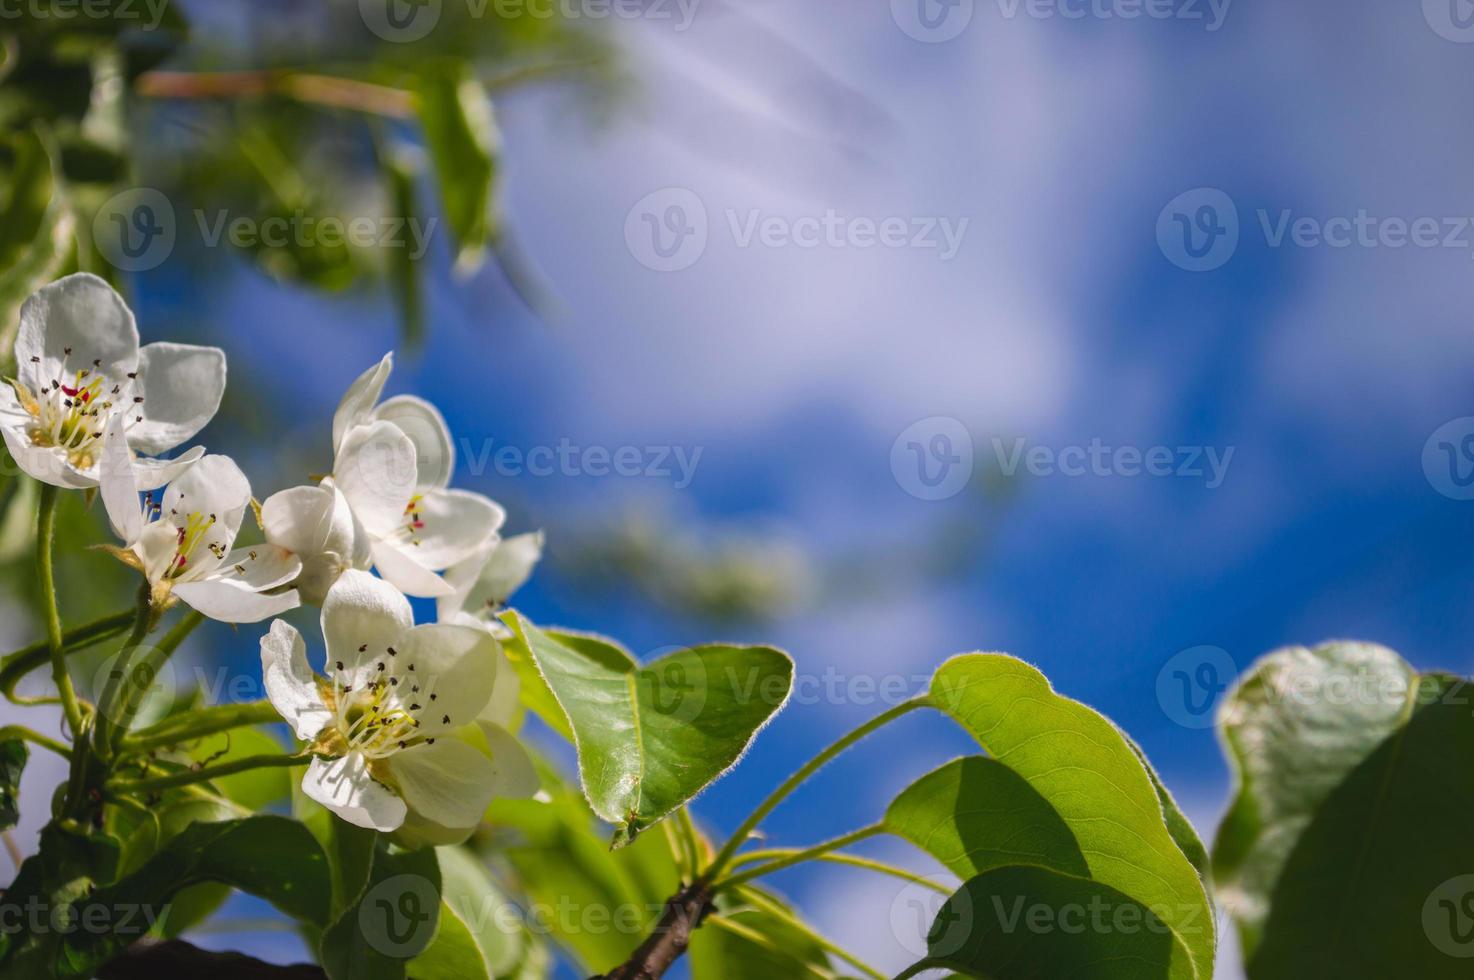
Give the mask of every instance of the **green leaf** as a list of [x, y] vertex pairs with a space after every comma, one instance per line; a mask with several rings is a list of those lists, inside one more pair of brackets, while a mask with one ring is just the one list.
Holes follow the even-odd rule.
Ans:
[[965, 881], [995, 867], [1030, 863], [1085, 878], [1090, 870], [1072, 831], [1051, 804], [1014, 771], [993, 759], [970, 757], [954, 761], [925, 776], [901, 793], [887, 810], [884, 821], [885, 830], [917, 845]]
[[[1197, 972], [1182, 939], [1142, 903], [1104, 884], [1033, 866], [998, 867], [967, 882], [940, 909], [928, 937], [928, 957], [904, 976], [910, 976], [921, 968], [957, 970], [971, 976], [1000, 980], [1191, 980], [1212, 975]], [[1205, 913], [1199, 921], [1179, 923], [1178, 930], [1194, 937], [1211, 936], [1211, 919]]]
[[527, 944], [515, 907], [494, 884], [476, 859], [462, 847], [441, 847], [436, 850], [441, 868], [442, 882], [439, 928], [429, 947], [409, 964], [408, 971], [417, 980], [496, 980], [511, 973], [524, 958]]
[[1395, 653], [1369, 644], [1335, 644], [1312, 651], [1299, 648], [1275, 654], [1256, 667], [1225, 706], [1225, 734], [1241, 768], [1241, 789], [1215, 849], [1215, 867], [1222, 863], [1230, 880], [1229, 903], [1249, 938], [1248, 972], [1256, 980], [1319, 975], [1355, 980], [1400, 976], [1439, 979], [1469, 976], [1471, 900], [1474, 895], [1474, 782], [1474, 724], [1467, 683], [1438, 675], [1418, 677]]
[[[262, 767], [215, 779], [213, 784], [223, 796], [247, 810], [260, 811], [290, 796], [292, 783], [289, 769], [281, 767]], [[283, 750], [282, 743], [266, 731], [258, 728], [242, 728], [205, 738], [191, 748], [189, 755], [198, 763], [208, 759], [215, 765], [258, 755], [280, 754]]]
[[544, 633], [523, 619], [519, 625], [538, 666], [572, 726], [584, 790], [597, 815], [617, 826], [614, 846], [622, 846], [698, 794], [734, 764], [763, 725], [783, 706], [791, 689], [794, 662], [785, 654], [771, 647], [701, 646], [667, 655], [642, 668], [628, 652], [597, 636], [568, 633]]
[[262, 897], [289, 916], [312, 922], [323, 922], [328, 914], [329, 887], [325, 857], [309, 832], [294, 821], [274, 816], [258, 816], [228, 822], [194, 824], [168, 842], [138, 871], [76, 903], [76, 913], [85, 924], [93, 918], [111, 926], [107, 931], [84, 929], [70, 933], [63, 940], [60, 960], [63, 976], [90, 976], [95, 969], [147, 932], [148, 916], [135, 917], [133, 930], [123, 928], [116, 920], [124, 909], [162, 911], [182, 888], [213, 881]]
[[407, 964], [429, 947], [439, 925], [441, 877], [435, 852], [429, 849], [397, 854], [381, 843], [375, 854], [368, 886], [353, 904], [323, 933], [319, 945], [320, 961], [330, 980], [404, 980]]
[[1070, 829], [1095, 881], [1115, 888], [1149, 908], [1180, 933], [1201, 978], [1212, 976], [1215, 942], [1208, 898], [1195, 869], [1167, 829], [1160, 799], [1139, 758], [1111, 722], [1088, 707], [1055, 693], [1040, 671], [1014, 658], [997, 654], [973, 654], [952, 658], [935, 673], [928, 697], [931, 704], [959, 721], [993, 758], [1021, 776], [1053, 807]]
[[518, 675], [520, 704], [529, 710], [567, 741], [572, 742], [574, 737], [568, 719], [538, 668], [523, 629], [524, 620], [514, 611], [507, 611], [498, 618], [512, 631], [512, 637], [502, 640], [502, 651]]
[[0, 742], [0, 831], [7, 830], [16, 825], [19, 819], [19, 808], [18, 793], [21, 776], [29, 755], [28, 748], [19, 738]]
[[301, 791], [301, 780], [307, 766], [291, 768], [292, 813], [315, 837], [327, 857], [332, 891], [331, 917], [334, 921], [359, 899], [368, 885], [380, 836], [375, 830], [358, 827], [342, 820]]
[[[828, 954], [810, 935], [773, 912], [744, 903], [739, 896], [721, 895], [713, 912], [704, 925], [693, 933], [689, 950], [692, 980], [745, 980], [762, 977], [787, 980], [824, 979], [834, 976]], [[788, 906], [767, 892], [764, 897], [783, 908]], [[725, 929], [718, 918], [738, 928]], [[761, 936], [760, 942], [744, 932]]]
[[1341, 643], [1311, 648], [1290, 648], [1268, 655], [1245, 674], [1222, 706], [1221, 733], [1237, 776], [1238, 790], [1215, 838], [1212, 861], [1216, 894], [1237, 923], [1246, 957], [1254, 951], [1269, 908], [1270, 895], [1298, 838], [1335, 787], [1407, 720], [1408, 698], [1416, 686], [1416, 672], [1394, 651], [1371, 644]]
[[437, 175], [444, 211], [457, 243], [455, 266], [458, 271], [472, 271], [482, 263], [488, 243], [495, 233], [493, 209], [499, 139], [492, 104], [485, 90], [466, 62], [450, 62], [424, 73], [420, 81], [418, 93], [419, 116], [426, 144]]
[[1181, 810], [1140, 746], [1122, 730], [1122, 736], [1135, 753], [1149, 776], [1162, 807], [1164, 821], [1178, 847], [1193, 865], [1201, 878], [1206, 880], [1210, 867], [1210, 858], [1207, 850], [1192, 824]]
[[681, 886], [674, 858], [664, 834], [644, 835], [627, 848], [611, 852], [604, 838], [596, 833], [597, 820], [577, 788], [565, 787], [551, 774], [543, 776], [548, 802], [501, 799], [493, 803], [488, 817], [497, 834], [488, 842], [492, 853], [512, 865], [516, 889], [528, 896], [533, 930], [559, 944], [588, 973], [602, 972], [626, 960], [652, 928], [667, 899]]

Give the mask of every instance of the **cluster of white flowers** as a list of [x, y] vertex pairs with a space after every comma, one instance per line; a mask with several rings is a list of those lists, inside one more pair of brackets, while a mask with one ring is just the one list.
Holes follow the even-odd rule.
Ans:
[[[112, 527], [124, 544], [113, 552], [146, 576], [157, 608], [181, 601], [211, 619], [255, 624], [304, 604], [320, 605], [327, 663], [322, 676], [309, 669], [304, 639], [292, 625], [276, 619], [260, 644], [268, 698], [315, 754], [302, 784], [305, 793], [352, 823], [435, 845], [464, 839], [496, 796], [530, 796], [538, 787], [533, 764], [509, 730], [518, 700], [517, 677], [499, 648], [505, 630], [496, 617], [508, 597], [529, 577], [543, 550], [540, 532], [502, 539], [503, 508], [479, 494], [449, 488], [455, 449], [442, 415], [428, 402], [408, 395], [379, 401], [392, 367], [392, 354], [354, 381], [333, 420], [334, 463], [331, 477], [272, 495], [257, 509], [266, 543], [234, 547], [247, 512], [255, 506], [249, 482], [232, 459], [196, 448], [169, 460], [155, 458], [192, 439], [218, 411], [226, 380], [226, 355], [217, 348], [158, 343], [140, 347], [134, 316], [120, 296], [98, 277], [80, 274], [57, 280], [24, 303], [16, 344], [17, 378], [0, 391], [0, 431], [16, 464], [36, 479], [61, 488], [99, 490]], [[437, 598], [437, 624], [415, 626], [408, 596]]]

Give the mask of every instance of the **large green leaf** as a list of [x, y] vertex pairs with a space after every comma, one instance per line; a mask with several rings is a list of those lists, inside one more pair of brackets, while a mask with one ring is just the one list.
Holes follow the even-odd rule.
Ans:
[[[1179, 936], [1140, 902], [1107, 885], [1034, 866], [1015, 866], [995, 869], [968, 881], [941, 907], [928, 937], [929, 956], [905, 976], [922, 969], [950, 969], [988, 980], [1189, 980], [1209, 975], [1196, 973], [1191, 957]], [[1212, 928], [1206, 917], [1193, 930], [1197, 935]]]
[[427, 147], [436, 172], [445, 214], [456, 239], [456, 269], [471, 270], [480, 264], [494, 232], [493, 198], [499, 140], [491, 100], [466, 62], [448, 62], [423, 73], [418, 92], [419, 115]]
[[1148, 774], [1162, 807], [1163, 817], [1170, 834], [1197, 871], [1200, 877], [1206, 879], [1209, 873], [1210, 859], [1206, 848], [1194, 827], [1182, 811], [1154, 768], [1142, 748], [1123, 731], [1122, 736], [1135, 753]]
[[546, 801], [497, 799], [492, 805], [488, 820], [497, 830], [489, 842], [491, 854], [510, 863], [516, 890], [528, 896], [532, 930], [555, 941], [588, 972], [598, 973], [625, 961], [649, 932], [667, 900], [681, 885], [669, 844], [664, 834], [645, 834], [628, 847], [614, 852], [597, 832], [596, 818], [576, 788], [563, 786], [552, 773], [544, 773]]
[[[206, 881], [229, 885], [265, 899], [292, 918], [321, 923], [327, 918], [330, 893], [326, 860], [313, 836], [297, 822], [274, 816], [257, 816], [234, 821], [194, 824], [172, 839], [137, 871], [75, 903], [76, 913], [84, 924], [92, 918], [116, 926], [121, 910], [162, 910], [180, 890]], [[104, 932], [86, 928], [69, 934], [63, 942], [60, 960], [64, 976], [85, 976], [141, 936], [147, 925], [146, 915], [135, 922], [136, 932], [114, 927]]]
[[1244, 940], [1249, 973], [1255, 980], [1323, 975], [1353, 980], [1402, 976], [1425, 978], [1467, 977], [1474, 944], [1468, 943], [1474, 866], [1474, 722], [1465, 685], [1441, 676], [1420, 677], [1395, 653], [1374, 645], [1342, 643], [1313, 649], [1295, 648], [1275, 653], [1256, 666], [1225, 704], [1222, 729], [1240, 776], [1239, 791], [1215, 842], [1214, 868]]
[[1071, 830], [1051, 804], [1014, 771], [993, 759], [971, 757], [956, 760], [925, 776], [902, 792], [888, 808], [883, 823], [887, 831], [912, 842], [936, 858], [963, 881], [996, 867], [1030, 863], [1081, 877], [1089, 876], [1089, 867]]
[[405, 980], [407, 964], [428, 948], [439, 926], [441, 876], [435, 851], [430, 849], [398, 854], [381, 842], [374, 856], [367, 888], [323, 933], [319, 943], [319, 960], [330, 980]]
[[598, 816], [617, 825], [615, 845], [620, 847], [698, 794], [736, 762], [759, 730], [785, 703], [792, 685], [793, 663], [787, 655], [771, 647], [706, 646], [677, 651], [642, 668], [628, 652], [599, 637], [568, 633], [544, 633], [523, 619], [518, 627], [574, 731], [584, 791]]
[[494, 884], [476, 859], [462, 847], [441, 847], [436, 850], [442, 875], [440, 918], [437, 932], [429, 947], [409, 964], [408, 973], [417, 980], [496, 980], [511, 973], [524, 958], [527, 944], [519, 921], [511, 915], [515, 908]]
[[927, 699], [966, 728], [992, 757], [1021, 776], [1052, 806], [1069, 828], [1087, 862], [1091, 878], [1134, 898], [1178, 931], [1202, 979], [1212, 975], [1216, 941], [1207, 896], [1196, 870], [1168, 831], [1161, 800], [1139, 757], [1110, 721], [1084, 705], [1056, 694], [1040, 671], [1014, 658], [997, 654], [973, 654], [952, 658], [936, 672]]
[[[213, 784], [224, 797], [248, 810], [260, 811], [290, 796], [292, 783], [289, 769], [280, 767], [264, 767], [214, 779]], [[283, 750], [283, 743], [261, 728], [242, 728], [201, 739], [190, 748], [189, 754], [197, 762], [211, 759], [211, 764], [219, 764], [259, 755], [280, 754]]]
[[1348, 774], [1406, 722], [1417, 683], [1415, 671], [1395, 652], [1373, 644], [1335, 643], [1312, 649], [1297, 647], [1271, 653], [1242, 678], [1221, 709], [1220, 730], [1237, 776], [1238, 790], [1213, 843], [1213, 872], [1217, 896], [1236, 921], [1246, 956], [1253, 953], [1269, 910], [1270, 896], [1297, 841], [1325, 799]]
[[0, 897], [0, 918], [8, 927], [0, 930], [0, 977], [46, 977], [55, 975], [64, 933], [58, 929], [16, 929], [13, 924], [28, 922], [32, 909], [38, 908], [59, 923], [74, 921], [69, 911], [76, 902], [85, 900], [98, 885], [115, 877], [122, 851], [117, 840], [108, 835], [81, 833], [54, 820], [41, 830], [38, 852], [23, 862], [15, 878]]
[[29, 754], [26, 744], [19, 739], [0, 741], [0, 832], [15, 826], [19, 819], [19, 803], [18, 798], [19, 782]]

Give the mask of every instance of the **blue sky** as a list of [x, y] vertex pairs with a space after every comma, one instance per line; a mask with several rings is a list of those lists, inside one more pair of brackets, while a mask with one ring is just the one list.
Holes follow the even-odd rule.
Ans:
[[[557, 550], [560, 522], [641, 506], [675, 517], [696, 535], [752, 526], [792, 544], [816, 564], [926, 539], [959, 520], [986, 524], [983, 546], [940, 582], [901, 549], [880, 592], [804, 604], [761, 626], [711, 630], [638, 602], [576, 599], [544, 575], [520, 599], [532, 618], [610, 632], [640, 652], [715, 638], [770, 642], [792, 650], [805, 676], [911, 677], [966, 649], [1006, 650], [1040, 665], [1060, 689], [1109, 713], [1142, 743], [1206, 836], [1228, 795], [1227, 773], [1211, 730], [1180, 725], [1158, 697], [1158, 675], [1180, 650], [1217, 646], [1240, 668], [1274, 647], [1346, 637], [1387, 643], [1421, 667], [1469, 671], [1472, 503], [1444, 496], [1424, 472], [1425, 445], [1441, 425], [1474, 413], [1474, 334], [1466, 324], [1474, 272], [1469, 125], [1462, 105], [1474, 52], [1437, 4], [1230, 3], [1215, 31], [1198, 19], [1037, 18], [1000, 0], [979, 1], [954, 39], [932, 44], [902, 30], [905, 3], [703, 3], [684, 31], [653, 19], [614, 25], [636, 83], [632, 99], [597, 126], [564, 91], [515, 93], [501, 102], [507, 223], [560, 299], [560, 316], [546, 325], [519, 311], [497, 273], [434, 282], [429, 349], [402, 362], [391, 387], [434, 398], [469, 447], [670, 447], [701, 455], [689, 487], [665, 477], [472, 475], [463, 461], [463, 481], [507, 500], [515, 529], [542, 523]], [[223, 291], [139, 282], [143, 320], [204, 323], [289, 411], [293, 437], [325, 439], [330, 409], [351, 377], [397, 342], [394, 323], [378, 300], [309, 298], [244, 274]], [[897, 789], [971, 746], [945, 722], [917, 717], [847, 756], [769, 824], [782, 844], [813, 842], [872, 821]], [[879, 708], [850, 700], [791, 706], [737, 770], [697, 804], [706, 824], [728, 830], [789, 769]], [[1005, 493], [984, 487], [998, 464], [993, 439], [1063, 458], [1070, 447], [1154, 448], [1211, 450], [1228, 463], [1217, 486], [1206, 476], [1020, 474]], [[888, 967], [905, 962], [905, 940], [885, 925], [897, 889], [832, 869], [794, 872], [783, 883], [832, 932]], [[954, 419], [974, 445], [974, 478], [956, 497], [919, 500], [892, 468], [893, 445], [908, 427], [931, 418]], [[1171, 237], [1175, 212], [1194, 217], [1205, 187], [1227, 195], [1239, 242], [1216, 269], [1187, 271]], [[706, 217], [706, 246], [685, 269], [658, 272], [639, 236], [643, 214], [695, 198]], [[845, 245], [784, 243], [783, 235], [834, 212]], [[860, 247], [864, 222], [904, 221], [907, 245]], [[1398, 223], [1433, 219], [1438, 244], [1398, 246]], [[954, 254], [913, 241], [925, 228], [961, 230]], [[1333, 245], [1361, 214], [1371, 242]], [[769, 218], [777, 237], [743, 236]]]

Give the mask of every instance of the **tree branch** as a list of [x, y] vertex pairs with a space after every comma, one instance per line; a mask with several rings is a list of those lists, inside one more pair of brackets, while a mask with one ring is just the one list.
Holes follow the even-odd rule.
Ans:
[[320, 967], [305, 965], [277, 966], [237, 953], [220, 953], [203, 950], [184, 942], [175, 940], [165, 942], [145, 940], [130, 947], [100, 970], [97, 975], [100, 980], [158, 980], [162, 977], [207, 977], [211, 980], [325, 980], [326, 974]]
[[625, 963], [602, 977], [597, 977], [592, 980], [659, 980], [671, 966], [686, 952], [692, 932], [699, 927], [711, 909], [713, 897], [711, 887], [703, 881], [685, 887], [668, 901], [665, 909], [653, 932]]

